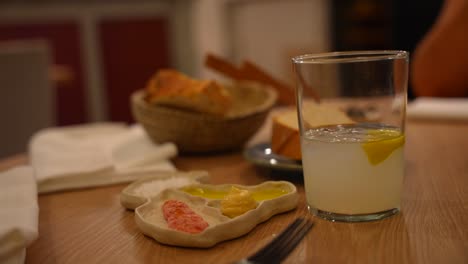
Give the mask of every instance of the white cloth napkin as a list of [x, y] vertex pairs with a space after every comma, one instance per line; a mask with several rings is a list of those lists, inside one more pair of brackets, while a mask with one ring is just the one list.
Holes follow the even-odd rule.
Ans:
[[408, 118], [414, 119], [439, 120], [468, 121], [468, 98], [443, 98], [422, 97], [414, 99], [414, 101], [408, 104], [407, 113]]
[[38, 210], [36, 183], [31, 166], [20, 166], [4, 172], [0, 173], [0, 263], [24, 263], [25, 254], [25, 250], [28, 245], [38, 237]]
[[91, 124], [52, 128], [40, 131], [33, 136], [29, 145], [30, 162], [35, 171], [39, 192], [42, 193], [70, 189], [99, 186], [132, 181], [146, 175], [152, 171], [174, 171], [175, 169], [169, 159], [177, 155], [177, 148], [173, 143], [155, 144], [150, 140], [140, 125], [134, 125], [130, 127], [120, 123], [95, 123]]

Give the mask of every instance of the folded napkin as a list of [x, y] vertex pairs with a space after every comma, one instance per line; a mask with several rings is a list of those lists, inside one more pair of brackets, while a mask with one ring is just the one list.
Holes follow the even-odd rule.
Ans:
[[0, 173], [0, 263], [24, 263], [25, 254], [25, 250], [28, 245], [38, 237], [38, 209], [36, 183], [31, 166], [22, 166]]
[[408, 118], [417, 119], [423, 119], [463, 121], [463, 120], [468, 121], [468, 98], [442, 98], [420, 97], [408, 104], [407, 112]]
[[35, 171], [39, 192], [42, 193], [68, 189], [99, 186], [132, 181], [144, 176], [153, 171], [174, 171], [175, 169], [169, 159], [177, 155], [177, 148], [173, 143], [155, 144], [150, 140], [140, 125], [134, 125], [130, 127], [120, 123], [96, 123], [90, 124], [45, 129], [34, 135], [29, 144], [29, 154], [31, 164]]

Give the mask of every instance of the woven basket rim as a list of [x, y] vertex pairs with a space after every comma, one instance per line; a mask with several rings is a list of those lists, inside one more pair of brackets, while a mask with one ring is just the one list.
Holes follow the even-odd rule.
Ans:
[[[276, 91], [273, 89], [265, 86], [264, 90], [266, 94], [265, 100], [259, 105], [250, 111], [234, 115], [220, 116], [192, 111], [180, 108], [172, 107], [163, 105], [151, 104], [144, 100], [145, 90], [141, 89], [134, 91], [131, 96], [131, 103], [136, 104], [140, 107], [144, 108], [148, 111], [162, 111], [176, 113], [190, 118], [203, 119], [213, 121], [224, 121], [222, 122], [238, 120], [249, 117], [258, 114], [263, 113], [270, 110], [276, 102], [278, 96]], [[241, 81], [236, 84], [245, 85], [260, 85], [253, 82], [245, 81]]]
[[[152, 141], [158, 143], [167, 142], [171, 142], [175, 143], [181, 153], [203, 153], [230, 150], [240, 148], [255, 134], [264, 122], [269, 112], [273, 107], [276, 102], [277, 96], [276, 91], [271, 88], [267, 88], [263, 85], [259, 84], [236, 83], [227, 89], [236, 89], [236, 85], [244, 85], [237, 90], [231, 90], [235, 101], [234, 105], [231, 111], [231, 115], [223, 116], [218, 116], [213, 114], [196, 112], [180, 108], [149, 103], [145, 99], [145, 90], [141, 89], [132, 93], [130, 100], [133, 115], [136, 121], [142, 125]], [[246, 96], [253, 96], [248, 101]]]

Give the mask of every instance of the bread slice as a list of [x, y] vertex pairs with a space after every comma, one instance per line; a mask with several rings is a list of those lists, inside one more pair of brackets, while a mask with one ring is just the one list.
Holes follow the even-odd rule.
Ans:
[[232, 99], [225, 87], [213, 80], [199, 80], [193, 79], [175, 70], [169, 69], [164, 69], [157, 72], [148, 82], [146, 88], [147, 95], [146, 100], [151, 103], [176, 107], [198, 112], [220, 115], [224, 115], [229, 111], [232, 104]]
[[[271, 148], [274, 153], [297, 160], [301, 160], [300, 136], [296, 108], [290, 108], [272, 117], [272, 127]], [[313, 102], [305, 102], [303, 106], [303, 113], [305, 121], [308, 126], [316, 127], [334, 124], [351, 124], [355, 122], [347, 116], [345, 112], [340, 109], [336, 106], [323, 104], [317, 104]]]
[[297, 113], [295, 108], [291, 108], [272, 117], [272, 132], [271, 145], [272, 151], [276, 154], [282, 155], [296, 160], [301, 160], [300, 138], [298, 126], [298, 120]]

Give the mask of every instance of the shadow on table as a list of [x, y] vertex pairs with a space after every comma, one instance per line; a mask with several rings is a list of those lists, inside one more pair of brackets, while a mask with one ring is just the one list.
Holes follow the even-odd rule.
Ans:
[[296, 184], [302, 184], [304, 183], [303, 178], [303, 174], [301, 171], [289, 170], [284, 170], [272, 169], [260, 167], [255, 167], [255, 169], [258, 175], [262, 175], [265, 179], [266, 180], [273, 180], [277, 181], [280, 180], [289, 181]]

